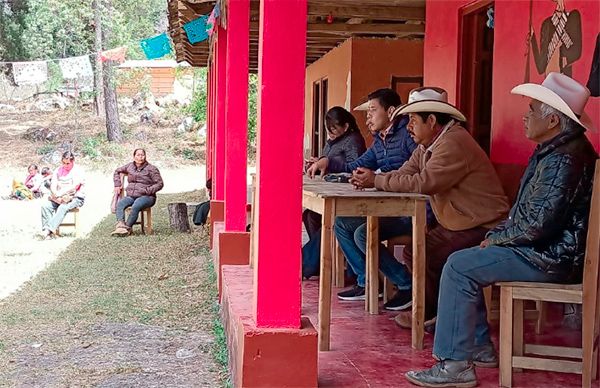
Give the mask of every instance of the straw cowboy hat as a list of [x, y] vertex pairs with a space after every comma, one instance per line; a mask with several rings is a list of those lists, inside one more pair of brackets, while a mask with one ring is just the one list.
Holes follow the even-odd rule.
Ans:
[[568, 76], [555, 72], [550, 72], [541, 85], [530, 83], [522, 84], [515, 87], [511, 90], [512, 94], [522, 95], [539, 101], [556, 109], [587, 129], [597, 130], [592, 122], [590, 117], [583, 111], [591, 92], [587, 88]]
[[392, 118], [402, 115], [411, 113], [428, 112], [444, 113], [449, 115], [455, 119], [462, 122], [466, 121], [465, 116], [455, 107], [447, 102], [448, 98], [447, 92], [444, 89], [435, 87], [422, 87], [411, 90], [408, 99], [408, 103], [397, 108], [395, 112], [393, 113]]

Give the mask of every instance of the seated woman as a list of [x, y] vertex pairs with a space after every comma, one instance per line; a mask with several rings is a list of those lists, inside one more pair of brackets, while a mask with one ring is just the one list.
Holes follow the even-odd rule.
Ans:
[[13, 180], [11, 198], [22, 200], [28, 200], [41, 197], [40, 188], [42, 182], [42, 178], [39, 173], [37, 165], [33, 164], [28, 167], [28, 174], [23, 182], [20, 182], [16, 180]]
[[[116, 207], [116, 212], [117, 224], [115, 230], [110, 234], [114, 236], [127, 236], [131, 234], [131, 228], [137, 220], [140, 211], [153, 206], [156, 201], [156, 193], [163, 188], [163, 181], [158, 168], [148, 163], [146, 159], [146, 151], [140, 148], [133, 151], [133, 161], [116, 169], [114, 173], [114, 189], [117, 194], [122, 192], [122, 185], [121, 174], [127, 175], [128, 183], [126, 189], [126, 196], [119, 200]], [[131, 211], [126, 221], [125, 219], [125, 209], [131, 206]]]
[[[327, 142], [319, 158], [311, 158], [307, 163], [306, 169], [313, 163], [322, 158], [339, 158], [344, 159], [346, 163], [351, 162], [359, 158], [366, 150], [365, 141], [357, 125], [356, 120], [353, 115], [342, 107], [336, 106], [326, 112], [325, 121], [325, 126], [327, 130], [328, 138]], [[303, 247], [302, 252], [303, 263], [302, 266], [302, 274], [305, 279], [319, 274], [320, 240], [316, 236], [320, 235], [321, 231], [321, 215], [310, 210], [306, 209], [303, 213], [302, 218], [310, 241]], [[341, 171], [328, 171], [331, 173], [336, 173]]]
[[71, 210], [83, 206], [85, 196], [84, 191], [84, 174], [82, 169], [74, 164], [74, 154], [68, 151], [62, 154], [62, 166], [54, 172], [52, 179], [48, 201], [44, 201], [41, 207], [42, 223], [42, 232], [40, 236], [43, 239], [49, 239], [54, 237], [59, 226], [63, 222], [65, 215]]

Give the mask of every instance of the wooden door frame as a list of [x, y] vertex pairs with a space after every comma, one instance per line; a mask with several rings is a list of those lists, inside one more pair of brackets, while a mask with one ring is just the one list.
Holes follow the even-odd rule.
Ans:
[[464, 18], [471, 14], [479, 11], [483, 8], [488, 7], [493, 4], [494, 4], [495, 0], [477, 0], [471, 3], [470, 3], [459, 9], [458, 18], [458, 42], [457, 60], [456, 89], [455, 104], [458, 106], [462, 100], [462, 90], [461, 86], [463, 83], [462, 75], [463, 57], [463, 53], [464, 49], [463, 45], [464, 27]]

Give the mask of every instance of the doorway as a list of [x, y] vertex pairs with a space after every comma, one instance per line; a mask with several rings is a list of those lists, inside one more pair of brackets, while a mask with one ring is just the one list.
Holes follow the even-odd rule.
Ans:
[[493, 24], [488, 23], [489, 14], [493, 14], [493, 0], [479, 0], [461, 9], [460, 15], [461, 25], [460, 33], [461, 39], [460, 61], [459, 66], [460, 72], [458, 89], [459, 95], [459, 109], [466, 115], [468, 122], [468, 129], [474, 138], [486, 153], [490, 154], [491, 126], [492, 98], [492, 79], [494, 36]]
[[328, 104], [328, 81], [326, 77], [313, 83], [312, 117], [311, 155], [314, 157], [318, 157], [326, 144], [327, 136], [325, 125], [325, 120]]

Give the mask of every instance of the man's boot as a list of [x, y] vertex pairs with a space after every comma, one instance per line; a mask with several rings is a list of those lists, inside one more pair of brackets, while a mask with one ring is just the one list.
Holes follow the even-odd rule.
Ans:
[[477, 380], [474, 367], [472, 363], [468, 361], [463, 361], [445, 360], [439, 362], [430, 369], [421, 371], [410, 371], [405, 374], [407, 380], [416, 385], [427, 387], [451, 387], [468, 388], [477, 386]]

